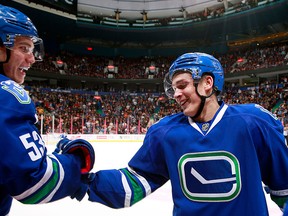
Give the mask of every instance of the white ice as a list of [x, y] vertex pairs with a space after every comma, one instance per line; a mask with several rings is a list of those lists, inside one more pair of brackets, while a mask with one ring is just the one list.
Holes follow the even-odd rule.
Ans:
[[[87, 196], [80, 202], [67, 198], [49, 204], [31, 205], [25, 205], [15, 200], [13, 202], [11, 211], [9, 216], [20, 216], [24, 215], [35, 216], [67, 215], [72, 216], [88, 215], [103, 216], [150, 216], [148, 215], [172, 216], [172, 211], [173, 207], [170, 182], [169, 182], [155, 192], [133, 206], [125, 209], [112, 209], [97, 203], [89, 202]], [[126, 167], [127, 163], [134, 154], [139, 148], [142, 143], [140, 142], [117, 143], [113, 142], [101, 142], [99, 143], [92, 143], [95, 149], [96, 157], [93, 171], [101, 169], [110, 169]], [[268, 207], [269, 205], [270, 216], [281, 216], [282, 214], [278, 207], [273, 203], [267, 195]], [[56, 146], [53, 145], [47, 145], [48, 151], [52, 152]]]

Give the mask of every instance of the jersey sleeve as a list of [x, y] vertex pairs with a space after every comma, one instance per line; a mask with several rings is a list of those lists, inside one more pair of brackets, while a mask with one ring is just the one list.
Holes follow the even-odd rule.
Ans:
[[273, 114], [262, 107], [257, 105], [254, 106], [257, 108], [251, 110], [257, 117], [248, 122], [250, 126], [251, 132], [251, 136], [254, 142], [258, 156], [259, 165], [261, 170], [262, 180], [264, 184], [268, 186], [270, 190], [270, 194], [272, 198], [281, 208], [288, 197], [288, 150], [285, 142], [285, 138], [283, 132], [283, 128], [282, 124]]
[[96, 177], [90, 186], [89, 197], [89, 201], [98, 202], [113, 208], [117, 208], [130, 207], [150, 194], [166, 183], [169, 179], [166, 166], [165, 159], [161, 152], [160, 142], [161, 130], [157, 131], [158, 128], [152, 126], [148, 131], [145, 137], [143, 144], [129, 162], [127, 168], [108, 170], [103, 170], [96, 172]]
[[26, 91], [20, 86], [12, 81], [1, 81], [0, 96], [0, 124], [1, 128], [0, 133], [1, 140], [0, 163], [0, 184], [1, 188], [5, 188], [5, 193], [1, 193], [0, 199], [4, 200], [6, 195], [6, 197], [11, 196], [23, 203], [27, 204], [46, 203], [71, 195], [77, 190], [80, 183], [81, 174], [80, 173], [80, 161], [72, 155], [47, 155], [47, 151], [44, 143], [35, 125], [37, 119], [34, 105]]

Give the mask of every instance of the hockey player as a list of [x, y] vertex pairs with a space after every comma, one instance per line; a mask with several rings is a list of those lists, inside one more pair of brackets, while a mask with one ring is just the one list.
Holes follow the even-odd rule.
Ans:
[[88, 191], [90, 201], [97, 202], [113, 208], [121, 208], [131, 206], [150, 194], [170, 180], [174, 205], [173, 216], [189, 216], [194, 215], [209, 216], [214, 215], [231, 216], [268, 216], [268, 210], [262, 185], [262, 181], [269, 186], [272, 199], [282, 208], [288, 193], [288, 152], [283, 134], [283, 128], [280, 121], [264, 108], [256, 104], [228, 105], [218, 100], [218, 96], [222, 90], [224, 81], [224, 73], [220, 62], [212, 56], [204, 53], [186, 53], [175, 60], [171, 66], [165, 78], [164, 85], [166, 93], [169, 97], [174, 98], [181, 108], [182, 112], [164, 117], [149, 128], [146, 135], [142, 146], [129, 162], [127, 168], [97, 171]]
[[1, 140], [0, 144], [1, 148], [0, 153], [0, 216], [8, 215], [13, 198], [25, 204], [34, 204], [51, 202], [62, 198], [68, 196], [79, 198], [78, 192], [83, 194], [88, 186], [81, 183], [82, 174], [84, 176], [92, 169], [94, 161], [94, 154], [93, 147], [87, 142], [83, 140], [75, 140], [71, 141], [66, 138], [61, 139], [57, 146], [57, 152], [47, 156], [47, 150], [41, 136], [35, 126], [37, 119], [36, 110], [34, 105], [26, 91], [21, 87], [27, 71], [36, 60], [42, 60], [43, 56], [43, 45], [42, 40], [38, 37], [36, 28], [28, 17], [16, 9], [0, 5], [0, 105], [0, 125], [1, 129], [0, 134]]

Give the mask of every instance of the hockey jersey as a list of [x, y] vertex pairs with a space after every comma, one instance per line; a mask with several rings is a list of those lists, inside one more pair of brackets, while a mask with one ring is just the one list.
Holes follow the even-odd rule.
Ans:
[[156, 190], [169, 180], [172, 186], [172, 193], [174, 205], [173, 216], [186, 216], [197, 215], [208, 216], [212, 215], [255, 216], [268, 216], [268, 211], [262, 185], [262, 181], [269, 186], [271, 194], [275, 197], [284, 197], [288, 195], [288, 153], [283, 134], [283, 128], [280, 121], [262, 107], [256, 104], [234, 105], [227, 105], [222, 102], [220, 108], [212, 121], [201, 125], [185, 115], [180, 113], [165, 117], [149, 128], [141, 147], [129, 162], [127, 168], [111, 170], [101, 170], [96, 173], [96, 177], [90, 186], [89, 201], [99, 202], [113, 208], [129, 207]]
[[72, 194], [77, 190], [80, 184], [80, 160], [71, 155], [59, 155], [55, 154], [47, 155], [47, 151], [44, 143], [35, 125], [37, 118], [35, 107], [26, 91], [18, 84], [4, 76], [0, 74], [0, 135], [1, 139], [0, 144], [1, 148], [0, 153], [0, 216], [7, 215], [9, 212], [13, 197], [22, 203], [29, 204], [48, 203]]

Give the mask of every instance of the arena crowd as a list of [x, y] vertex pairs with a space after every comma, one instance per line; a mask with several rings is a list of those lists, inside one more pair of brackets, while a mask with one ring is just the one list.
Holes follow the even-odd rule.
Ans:
[[[68, 52], [63, 51], [58, 55], [51, 55], [47, 54], [44, 61], [33, 65], [33, 68], [54, 73], [77, 76], [87, 76], [99, 78], [107, 78], [108, 73], [104, 73], [105, 69], [109, 64], [109, 62], [113, 62], [113, 66], [118, 68], [118, 72], [114, 74], [116, 79], [139, 79], [148, 78], [145, 69], [153, 64], [158, 70], [155, 74], [154, 78], [162, 78], [168, 70], [170, 65], [178, 56], [166, 56], [129, 58], [121, 56], [111, 57], [107, 57], [91, 55], [78, 55]], [[288, 47], [286, 43], [280, 43], [262, 47], [262, 46], [245, 49], [231, 51], [225, 54], [210, 53], [220, 61], [224, 69], [225, 73], [233, 73], [250, 70], [255, 70], [263, 68], [270, 68], [288, 64]], [[57, 61], [62, 63], [57, 65]]]
[[[134, 94], [130, 92], [120, 91], [112, 91], [105, 95], [99, 96], [87, 94], [77, 94], [69, 92], [48, 92], [43, 90], [43, 86], [29, 86], [29, 91], [38, 111], [39, 119], [43, 119], [43, 133], [83, 133], [88, 134], [92, 133], [97, 134], [101, 133], [114, 134], [141, 134], [146, 133], [147, 129], [157, 120], [167, 115], [181, 111], [175, 102], [167, 98], [163, 92], [157, 92], [157, 96], [150, 92], [141, 92], [141, 94]], [[56, 56], [51, 56], [47, 55], [45, 61], [36, 64], [32, 67], [42, 71], [49, 71], [52, 73], [63, 73], [75, 76], [88, 76], [102, 78], [106, 78], [105, 67], [112, 61], [114, 65], [118, 67], [118, 72], [115, 76], [115, 79], [132, 79], [147, 78], [146, 68], [152, 64], [159, 69], [155, 74], [155, 78], [162, 78], [168, 70], [171, 63], [176, 57], [175, 56], [163, 57], [127, 58], [120, 56], [116, 57], [80, 56], [66, 52], [63, 52]], [[241, 88], [237, 85], [227, 86], [220, 98], [228, 104], [245, 103], [258, 103], [270, 111], [282, 121], [284, 126], [288, 126], [287, 104], [288, 92], [288, 73], [277, 82], [265, 81], [257, 86], [246, 88]], [[288, 61], [288, 46], [285, 44], [270, 45], [270, 46], [238, 50], [229, 52], [225, 55], [213, 54], [222, 63], [225, 73], [240, 73], [243, 71], [287, 65]], [[61, 60], [61, 69], [57, 65], [58, 60]], [[39, 129], [41, 122], [39, 121]]]

